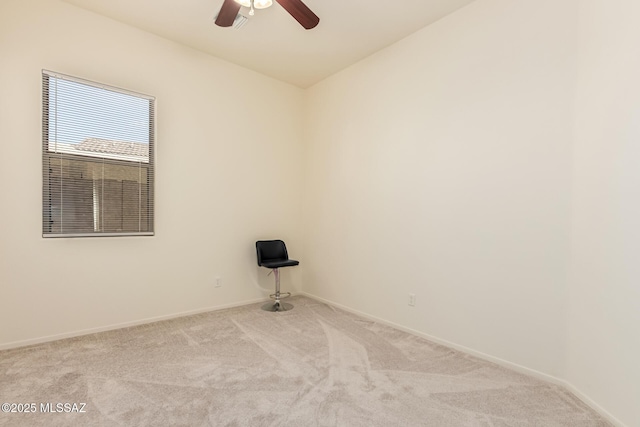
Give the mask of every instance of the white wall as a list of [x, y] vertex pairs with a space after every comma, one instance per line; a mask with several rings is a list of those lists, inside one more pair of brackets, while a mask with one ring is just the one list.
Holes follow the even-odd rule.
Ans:
[[[567, 265], [573, 93], [575, 70], [575, 8], [573, 2], [488, 0], [475, 3], [309, 89], [306, 133], [308, 138], [304, 281], [306, 292], [444, 340], [555, 376], [563, 373]], [[407, 306], [408, 293], [416, 293], [416, 307]]]
[[573, 194], [572, 267], [567, 348], [567, 378], [576, 388], [630, 426], [640, 425], [640, 279], [640, 52], [638, 45], [640, 38], [640, 3], [635, 0], [586, 0], [581, 3], [579, 70], [576, 110], [575, 159]]
[[[284, 237], [293, 252], [300, 249], [301, 143], [303, 94], [301, 90], [59, 1], [35, 0], [2, 0], [0, 7], [0, 182], [0, 222], [3, 226], [0, 241], [0, 348], [53, 336], [190, 311], [260, 299], [273, 292], [272, 278], [256, 267], [254, 241], [260, 238]], [[41, 72], [44, 68], [157, 96], [156, 237], [142, 238], [42, 239], [41, 229]], [[299, 273], [292, 270], [283, 276], [290, 288], [299, 288]], [[222, 278], [222, 287], [215, 290], [213, 286], [216, 274]]]

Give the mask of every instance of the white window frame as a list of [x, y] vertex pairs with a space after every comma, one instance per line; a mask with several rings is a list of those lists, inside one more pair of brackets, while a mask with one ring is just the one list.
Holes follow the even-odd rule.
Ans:
[[[42, 69], [42, 162], [43, 170], [42, 229], [43, 237], [95, 237], [118, 236], [151, 236], [155, 234], [154, 228], [155, 136], [155, 97]], [[54, 122], [53, 126], [57, 126], [58, 119], [50, 120], [50, 108], [57, 108], [57, 99], [50, 99], [50, 81], [54, 84], [61, 80], [76, 83], [98, 89], [137, 98], [144, 106], [148, 100], [148, 140], [141, 143], [112, 141], [88, 136], [80, 143], [71, 144], [67, 141], [57, 141], [57, 129], [52, 140], [50, 121]], [[126, 169], [131, 177], [136, 169], [138, 174], [137, 181], [126, 181], [134, 186], [127, 199], [124, 188], [117, 199], [123, 207], [120, 220], [121, 228], [105, 226], [103, 215], [109, 204], [104, 199], [105, 168], [115, 174]], [[74, 193], [74, 178], [65, 177], [63, 170], [69, 173], [70, 167], [65, 170], [63, 164], [78, 165], [94, 170], [102, 167], [102, 178], [84, 178], [82, 186], [91, 186], [91, 196], [88, 201]], [[65, 216], [62, 208], [66, 204], [77, 205], [86, 211], [84, 216], [85, 220], [75, 224], [73, 214]], [[138, 224], [136, 228], [135, 219], [125, 212], [125, 207], [137, 208]], [[79, 118], [78, 128], [91, 126], [86, 123], [93, 120]], [[56, 185], [61, 184], [52, 191], [52, 182]], [[109, 124], [117, 128], [118, 122]], [[72, 183], [65, 187], [63, 181]], [[120, 176], [123, 185], [125, 178]], [[65, 199], [63, 193], [70, 198]], [[70, 126], [75, 130], [75, 124]], [[121, 150], [122, 146], [128, 150]], [[102, 191], [102, 198], [98, 197]], [[57, 172], [58, 176], [52, 178]]]

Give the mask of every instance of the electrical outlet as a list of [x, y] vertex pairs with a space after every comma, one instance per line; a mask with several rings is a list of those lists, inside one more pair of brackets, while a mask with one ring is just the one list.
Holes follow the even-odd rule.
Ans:
[[218, 275], [216, 278], [215, 285], [216, 289], [217, 288], [221, 287], [221, 279]]
[[416, 300], [416, 295], [414, 294], [409, 294], [408, 301], [408, 305], [411, 306], [415, 306]]

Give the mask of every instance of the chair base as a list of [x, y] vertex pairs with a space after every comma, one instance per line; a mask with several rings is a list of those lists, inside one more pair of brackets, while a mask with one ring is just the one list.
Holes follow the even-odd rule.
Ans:
[[288, 311], [292, 309], [293, 309], [293, 305], [288, 303], [281, 302], [275, 301], [277, 302], [269, 302], [265, 304], [261, 307], [262, 310], [272, 312]]

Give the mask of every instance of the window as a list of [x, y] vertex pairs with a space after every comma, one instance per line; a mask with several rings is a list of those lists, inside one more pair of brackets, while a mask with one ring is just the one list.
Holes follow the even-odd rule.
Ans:
[[51, 72], [45, 70], [42, 74], [43, 86], [43, 237], [68, 237], [124, 235], [154, 235], [154, 114], [155, 98]]

